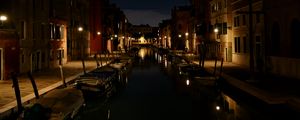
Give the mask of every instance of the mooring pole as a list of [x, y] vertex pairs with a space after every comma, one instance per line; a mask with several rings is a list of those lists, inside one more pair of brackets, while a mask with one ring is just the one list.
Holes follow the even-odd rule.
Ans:
[[86, 74], [86, 71], [84, 59], [82, 57], [82, 61], [83, 69], [84, 74]]
[[39, 99], [39, 95], [37, 87], [34, 79], [30, 71], [29, 72], [28, 70], [27, 75], [29, 78], [32, 84], [32, 85], [36, 99]]
[[216, 57], [215, 62], [213, 74], [215, 76], [216, 75], [217, 63], [217, 59]]
[[97, 58], [97, 53], [96, 55], [95, 53], [94, 58], [96, 62], [96, 68], [99, 68], [100, 66], [99, 62]]
[[63, 86], [66, 87], [67, 87], [67, 85], [64, 77], [63, 68], [61, 64], [59, 67], [60, 69], [61, 79], [63, 83]]
[[222, 57], [221, 62], [220, 71], [219, 75], [221, 76], [221, 75], [223, 71], [223, 65], [224, 59]]
[[23, 109], [21, 99], [20, 91], [18, 82], [17, 75], [14, 71], [13, 73], [12, 71], [11, 76], [13, 83], [13, 87], [15, 91], [15, 94], [17, 102], [18, 113], [21, 113]]

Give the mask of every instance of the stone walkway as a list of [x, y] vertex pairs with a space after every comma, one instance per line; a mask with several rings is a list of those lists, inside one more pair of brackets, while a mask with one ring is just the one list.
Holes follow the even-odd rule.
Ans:
[[[50, 69], [43, 71], [37, 72], [32, 75], [35, 80], [40, 96], [41, 95], [62, 85], [63, 85], [63, 83], [61, 77], [60, 69], [58, 68], [52, 68], [54, 69]], [[12, 80], [2, 80], [4, 81], [0, 81], [0, 118], [7, 115], [9, 111], [14, 110], [15, 110], [17, 105], [14, 88], [12, 86]], [[25, 75], [20, 75], [18, 77], [20, 92], [22, 98], [21, 99], [22, 103], [25, 104], [35, 99], [35, 97], [32, 85], [29, 78]], [[64, 77], [66, 81], [67, 82], [71, 81], [78, 76], [83, 74], [83, 66], [81, 61], [71, 61], [64, 65], [63, 64]], [[96, 68], [96, 64], [97, 65], [95, 60], [87, 60], [89, 61], [85, 61], [85, 67], [87, 72]], [[104, 64], [106, 64], [106, 61], [103, 61]]]

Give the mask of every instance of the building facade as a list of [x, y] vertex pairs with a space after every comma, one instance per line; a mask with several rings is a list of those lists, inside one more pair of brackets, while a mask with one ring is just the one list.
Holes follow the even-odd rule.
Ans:
[[265, 9], [264, 7], [265, 15], [265, 22], [266, 34], [266, 44], [265, 42], [266, 50], [266, 55], [264, 65], [267, 73], [272, 73], [278, 75], [291, 77], [300, 79], [299, 71], [300, 73], [300, 46], [299, 48], [300, 42], [299, 32], [300, 30], [300, 15], [298, 11], [300, 10], [298, 6], [300, 5], [300, 1], [296, 0], [287, 0], [283, 2], [277, 1], [268, 0], [264, 0]]
[[231, 62], [232, 60], [232, 13], [230, 4], [231, 4], [230, 0], [211, 0], [210, 3], [210, 13], [211, 11], [210, 18], [210, 22], [212, 26], [212, 31], [210, 31], [210, 39], [212, 44], [208, 47], [210, 54], [209, 54], [212, 58], [214, 56], [218, 58], [223, 58], [225, 62], [226, 61]]
[[190, 6], [181, 6], [179, 7], [175, 7], [172, 9], [172, 13], [171, 17], [172, 21], [172, 35], [171, 39], [172, 45], [172, 49], [177, 50], [181, 50], [190, 51], [192, 47], [191, 47], [192, 45], [191, 44], [193, 43], [191, 37], [193, 32], [191, 31], [192, 29], [191, 27], [193, 23], [191, 23], [192, 19], [191, 10], [192, 10]]
[[251, 9], [249, 6], [250, 4], [248, 0], [233, 0], [231, 1], [232, 13], [232, 28], [233, 32], [232, 37], [232, 43], [233, 49], [232, 58], [232, 62], [238, 64], [249, 67], [255, 70], [260, 69], [262, 62], [265, 51], [264, 40], [265, 40], [264, 21], [264, 14], [262, 14], [263, 8], [263, 1], [261, 0], [252, 0], [251, 7]]

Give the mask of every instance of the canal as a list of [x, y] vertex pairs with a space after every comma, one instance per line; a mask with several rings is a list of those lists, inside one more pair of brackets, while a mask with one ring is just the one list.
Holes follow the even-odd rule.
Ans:
[[283, 106], [279, 105], [267, 105], [249, 96], [245, 95], [236, 89], [229, 86], [223, 87], [225, 86], [220, 87], [205, 85], [179, 77], [176, 68], [172, 62], [164, 55], [159, 54], [150, 48], [141, 48], [137, 57], [134, 61], [133, 65], [127, 75], [123, 76], [119, 84], [115, 85], [117, 92], [109, 98], [95, 98], [86, 101], [86, 105], [75, 119], [84, 120], [163, 120], [264, 120], [287, 119], [298, 116], [294, 112]]

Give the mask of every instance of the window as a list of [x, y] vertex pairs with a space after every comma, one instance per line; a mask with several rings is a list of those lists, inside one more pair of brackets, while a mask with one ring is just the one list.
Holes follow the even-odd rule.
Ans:
[[248, 50], [246, 49], [248, 48], [247, 43], [247, 37], [245, 35], [243, 38], [243, 49], [244, 47], [243, 52], [246, 53], [247, 53]]
[[242, 15], [242, 25], [246, 25], [246, 15]]
[[240, 37], [237, 37], [237, 48], [238, 48], [237, 52], [240, 53]]
[[24, 64], [25, 62], [25, 55], [23, 53], [21, 56], [21, 63]]
[[41, 10], [46, 10], [43, 8], [45, 8], [44, 4], [44, 0], [40, 0], [40, 2], [41, 6], [40, 4]]
[[221, 2], [218, 2], [218, 8], [217, 8], [219, 12], [222, 8], [222, 6]]
[[234, 37], [234, 48], [236, 54], [237, 52], [237, 37]]
[[63, 39], [64, 37], [64, 33], [65, 27], [66, 26], [62, 25], [60, 27], [60, 39]]
[[23, 39], [25, 39], [26, 35], [26, 25], [25, 21], [21, 21], [21, 28], [20, 33], [21, 31], [20, 36], [20, 38]]
[[50, 38], [53, 39], [59, 39], [63, 38], [64, 34], [64, 26], [62, 25], [50, 23]]
[[41, 36], [41, 39], [44, 40], [45, 38], [45, 33], [44, 28], [45, 30], [44, 25], [45, 24], [41, 24], [41, 32], [40, 30], [41, 34], [40, 32]]
[[62, 48], [61, 50], [57, 50], [57, 59], [63, 59], [64, 57], [63, 51], [64, 51]]
[[53, 61], [54, 57], [53, 59], [54, 52], [51, 48], [49, 55], [50, 59], [50, 61]]
[[[272, 40], [271, 43], [271, 47], [270, 51], [272, 55], [279, 55], [280, 49], [280, 28], [278, 23], [274, 23], [272, 26], [271, 39]], [[295, 33], [298, 34], [298, 32]]]
[[239, 16], [235, 16], [237, 17], [234, 17], [234, 27], [239, 27], [240, 25], [239, 21], [240, 23], [240, 19]]
[[261, 54], [261, 37], [259, 36], [254, 37], [257, 39], [255, 40], [256, 42], [255, 46], [256, 45], [255, 47], [256, 51], [256, 56], [260, 56]]
[[50, 23], [49, 27], [50, 31], [50, 39], [54, 39], [54, 27], [53, 23]]
[[36, 30], [36, 26], [34, 22], [32, 25], [33, 30], [32, 28], [32, 39], [35, 40], [36, 36], [36, 32], [35, 34]]
[[181, 30], [182, 29], [182, 25], [180, 23], [178, 26], [178, 30]]
[[236, 37], [234, 38], [235, 46], [235, 53], [240, 53], [240, 37]]
[[223, 23], [223, 32], [221, 33], [226, 34], [227, 34], [227, 23]]
[[260, 36], [256, 36], [256, 42], [259, 43], [261, 42], [261, 40]]
[[46, 56], [44, 52], [42, 52], [41, 57], [41, 62], [43, 62], [44, 64], [46, 57], [45, 59]]
[[256, 14], [256, 23], [260, 23], [260, 14], [258, 14], [260, 13]]
[[55, 29], [54, 27], [55, 31], [54, 29], [55, 39], [60, 39], [61, 35], [60, 37], [60, 26], [59, 25], [55, 25]]
[[237, 27], [240, 26], [240, 20], [239, 16], [235, 17], [237, 18]]

